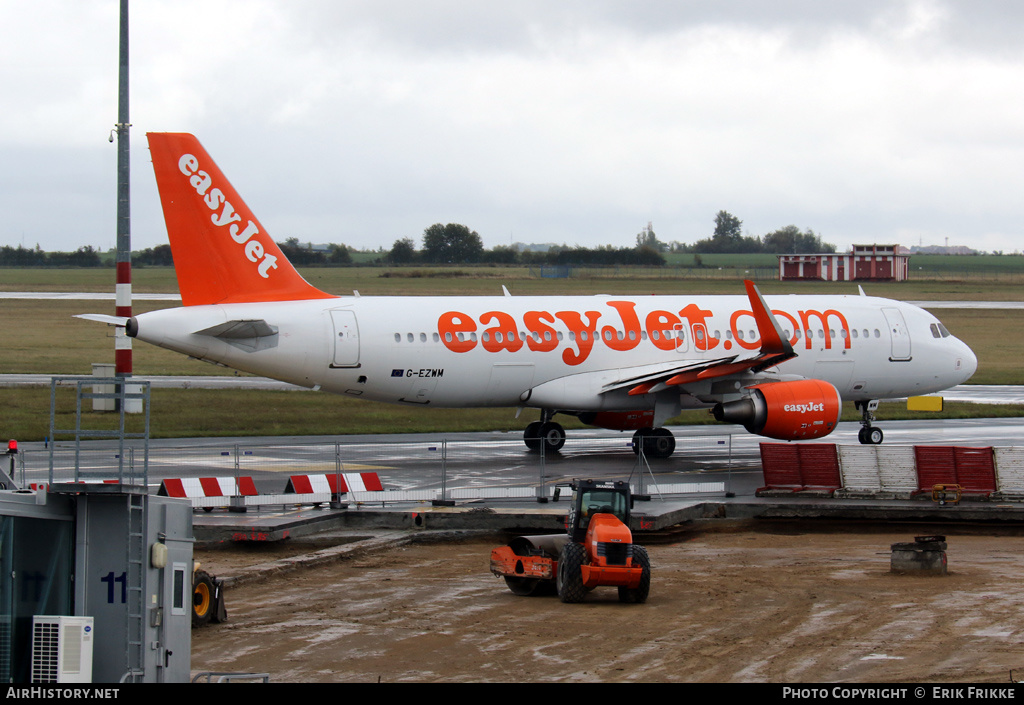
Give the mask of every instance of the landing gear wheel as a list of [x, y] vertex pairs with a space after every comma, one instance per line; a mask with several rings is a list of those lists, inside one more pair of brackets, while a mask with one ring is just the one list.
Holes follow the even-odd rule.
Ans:
[[875, 411], [878, 407], [878, 400], [866, 400], [855, 402], [855, 407], [862, 413], [861, 428], [858, 434], [858, 439], [861, 444], [866, 444], [877, 445], [882, 443], [883, 437], [882, 430], [871, 426], [875, 419]]
[[676, 446], [675, 438], [668, 429], [660, 428], [644, 428], [635, 432], [632, 440], [633, 452], [638, 455], [642, 444], [644, 456], [655, 458], [669, 458], [673, 453]]
[[193, 586], [193, 602], [192, 627], [208, 624], [211, 620], [213, 615], [213, 606], [214, 586], [213, 581], [205, 571], [197, 571], [194, 577]]
[[646, 602], [649, 594], [651, 575], [651, 571], [649, 557], [645, 548], [634, 544], [632, 549], [633, 553], [632, 561], [634, 566], [638, 565], [642, 567], [642, 573], [640, 583], [636, 588], [630, 588], [623, 586], [618, 587], [618, 598], [620, 602], [638, 604]]
[[561, 552], [558, 563], [556, 581], [557, 593], [562, 603], [581, 603], [588, 591], [584, 588], [581, 568], [585, 561], [585, 550], [582, 544], [570, 541], [566, 543]]
[[671, 456], [674, 452], [676, 443], [674, 437], [671, 432], [667, 429], [659, 427], [654, 429], [651, 437], [645, 438], [645, 454], [655, 458], [663, 459]]
[[541, 444], [541, 432], [542, 422], [538, 421], [534, 421], [529, 424], [524, 431], [524, 441], [529, 450], [534, 451], [539, 451]]
[[869, 426], [860, 429], [858, 435], [858, 439], [861, 444], [870, 445], [877, 445], [882, 443], [884, 436], [883, 432], [880, 428]]
[[645, 429], [640, 429], [634, 432], [632, 439], [632, 449], [635, 455], [639, 455], [641, 447], [644, 437], [648, 435], [652, 432], [652, 428], [643, 428]]
[[553, 422], [546, 422], [541, 424], [539, 431], [538, 436], [546, 452], [557, 452], [564, 446], [566, 438], [565, 432], [563, 428], [560, 424]]

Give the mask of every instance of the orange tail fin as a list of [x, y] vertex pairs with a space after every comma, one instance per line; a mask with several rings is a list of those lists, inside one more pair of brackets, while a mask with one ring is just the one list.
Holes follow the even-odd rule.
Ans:
[[306, 282], [290, 263], [194, 136], [186, 133], [147, 133], [148, 140], [183, 304], [187, 306], [208, 304], [333, 298]]

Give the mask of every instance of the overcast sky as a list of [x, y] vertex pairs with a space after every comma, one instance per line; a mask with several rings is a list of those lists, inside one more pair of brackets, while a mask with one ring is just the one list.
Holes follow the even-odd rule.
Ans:
[[[135, 250], [167, 242], [144, 133], [180, 130], [195, 133], [274, 238], [389, 248], [397, 238], [419, 238], [431, 223], [462, 223], [479, 232], [487, 247], [514, 242], [630, 246], [649, 221], [660, 240], [691, 242], [711, 235], [715, 213], [725, 209], [742, 220], [745, 233], [760, 236], [791, 223], [845, 249], [854, 243], [947, 244], [1010, 252], [1024, 250], [1024, 3], [1016, 1], [631, 0], [144, 0], [131, 6], [132, 239]], [[117, 118], [118, 0], [1, 0], [0, 13], [0, 244], [58, 250], [115, 246], [116, 147], [107, 140]]]

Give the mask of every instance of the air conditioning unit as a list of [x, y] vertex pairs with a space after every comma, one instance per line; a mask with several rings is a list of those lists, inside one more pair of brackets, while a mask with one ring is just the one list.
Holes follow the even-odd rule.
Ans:
[[92, 681], [93, 642], [93, 616], [56, 616], [34, 615], [33, 620], [31, 666], [31, 683], [87, 683]]

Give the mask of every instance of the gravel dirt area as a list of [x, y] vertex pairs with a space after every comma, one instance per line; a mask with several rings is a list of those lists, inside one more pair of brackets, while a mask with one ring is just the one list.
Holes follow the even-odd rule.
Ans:
[[[643, 605], [619, 604], [614, 588], [598, 588], [580, 605], [561, 604], [556, 597], [516, 597], [488, 569], [489, 552], [502, 538], [405, 544], [286, 573], [256, 567], [267, 578], [227, 590], [228, 622], [193, 629], [192, 671], [270, 672], [272, 682], [769, 682], [781, 683], [865, 682], [1007, 682], [1024, 674], [1024, 535], [992, 535], [988, 529], [899, 527], [875, 530], [862, 526], [709, 522], [691, 527], [668, 542], [648, 544], [653, 573], [650, 599]], [[891, 573], [889, 545], [936, 532], [947, 535], [949, 573], [944, 576]], [[281, 545], [195, 552], [206, 569], [221, 577], [240, 573], [288, 554], [316, 550], [324, 546], [287, 542]]]

